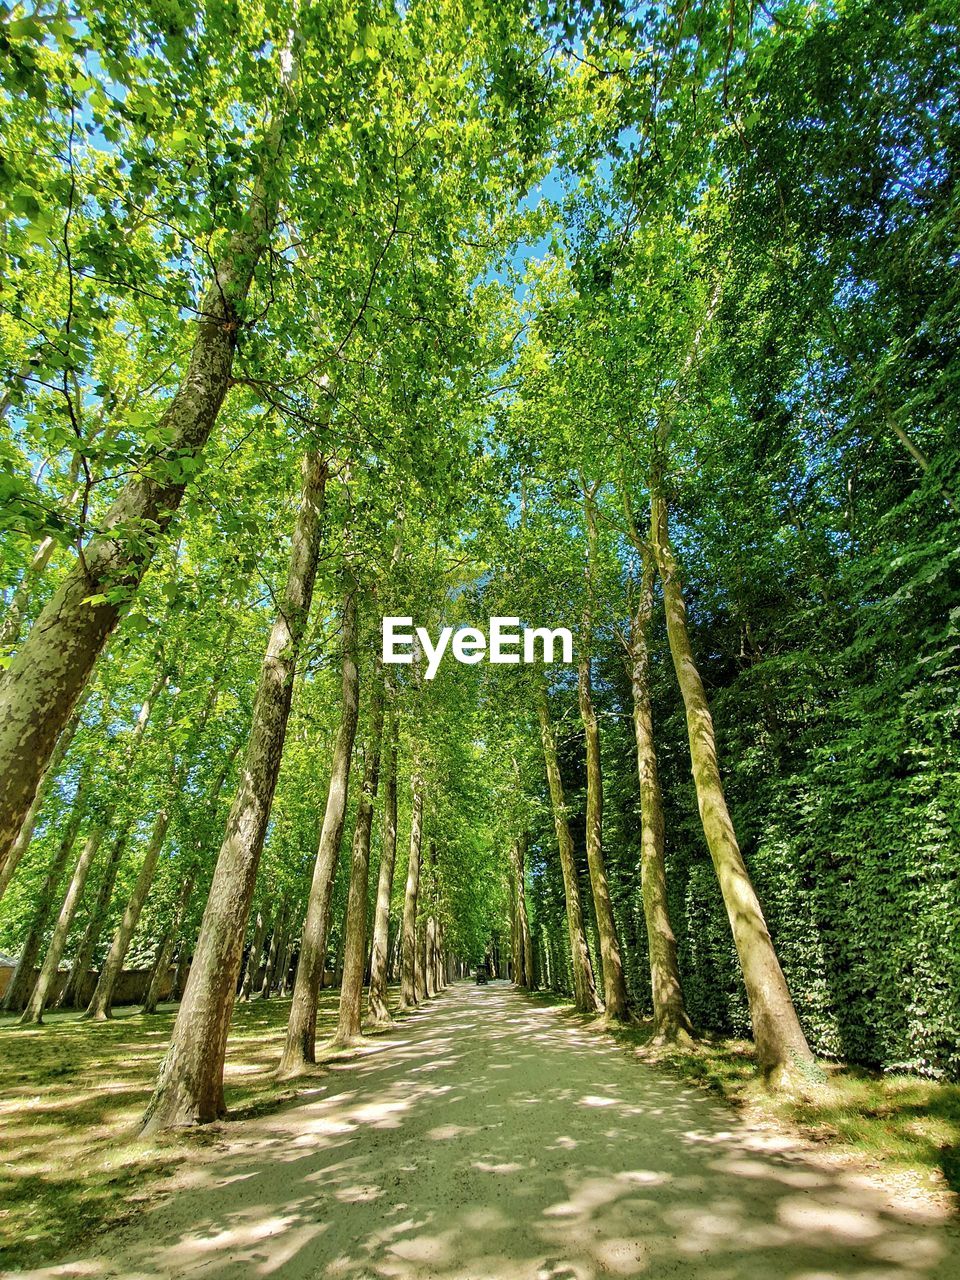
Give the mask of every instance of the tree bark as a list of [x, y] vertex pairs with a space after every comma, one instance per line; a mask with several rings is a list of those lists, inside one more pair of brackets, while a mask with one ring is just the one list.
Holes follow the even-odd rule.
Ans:
[[5, 863], [0, 873], [0, 900], [4, 894], [23, 855], [29, 846], [42, 807], [51, 791], [81, 721], [83, 707], [91, 690], [89, 686], [76, 706], [74, 712], [59, 739], [40, 780], [37, 791], [25, 817]]
[[191, 948], [188, 940], [193, 935], [189, 927], [181, 933], [179, 946], [177, 952], [177, 957], [174, 984], [171, 994], [171, 999], [177, 1003], [182, 999], [191, 964]]
[[169, 970], [181, 923], [193, 891], [195, 881], [193, 876], [188, 876], [184, 881], [174, 909], [173, 915], [159, 951], [153, 975], [142, 1008], [142, 1013], [151, 1014], [156, 1012], [165, 976]]
[[41, 612], [0, 682], [0, 873], [4, 867], [54, 749], [99, 656], [121, 616], [125, 600], [134, 595], [185, 492], [190, 464], [202, 451], [214, 427], [230, 383], [237, 336], [256, 267], [267, 246], [276, 219], [279, 199], [278, 167], [283, 143], [283, 122], [297, 65], [293, 57], [285, 60], [283, 108], [268, 125], [248, 208], [230, 237], [201, 304], [186, 375], [157, 424], [157, 435], [167, 441], [145, 457], [70, 571]]
[[331, 901], [347, 806], [352, 755], [359, 711], [359, 676], [357, 662], [357, 585], [350, 579], [343, 607], [342, 646], [341, 717], [335, 744], [326, 804], [306, 914], [286, 1040], [279, 1068], [280, 1077], [293, 1078], [315, 1062], [317, 1002], [326, 956]]
[[[87, 976], [105, 923], [115, 882], [133, 823], [133, 816], [128, 816], [113, 841], [103, 871], [93, 908], [72, 965], [69, 978], [60, 995], [58, 1004], [65, 1007], [69, 1005], [80, 1007]], [[119, 776], [113, 786], [114, 796], [121, 794], [127, 783], [158, 696], [169, 684], [169, 675], [162, 666], [147, 696], [140, 708], [125, 753]], [[110, 825], [118, 803], [113, 799], [108, 804], [101, 820], [105, 829]]]
[[669, 538], [667, 506], [654, 485], [652, 489], [652, 524], [655, 554], [663, 585], [669, 645], [685, 708], [693, 774], [703, 829], [725, 903], [746, 986], [759, 1065], [774, 1086], [786, 1082], [799, 1066], [814, 1060], [802, 1030], [753, 885], [743, 861], [726, 801], [720, 775], [714, 729], [708, 701], [689, 641], [681, 581]]
[[392, 1021], [387, 1003], [388, 995], [387, 974], [390, 909], [392, 896], [396, 853], [397, 821], [397, 793], [398, 723], [395, 713], [390, 716], [387, 737], [388, 741], [384, 782], [384, 805], [381, 861], [379, 871], [372, 944], [368, 1013], [374, 1025], [382, 1027], [390, 1025]]
[[106, 921], [113, 889], [129, 836], [130, 824], [126, 823], [109, 848], [94, 902], [89, 914], [88, 921], [71, 966], [70, 975], [57, 1002], [58, 1006], [80, 1008], [83, 1002], [83, 993], [97, 947]]
[[53, 991], [72, 921], [80, 901], [91, 866], [105, 834], [104, 826], [98, 823], [90, 830], [73, 874], [72, 879], [58, 917], [39, 976], [20, 1020], [21, 1024], [40, 1025], [43, 1012]]
[[282, 953], [286, 931], [287, 911], [287, 905], [285, 899], [281, 904], [276, 919], [275, 926], [271, 934], [260, 990], [260, 998], [264, 1000], [269, 999], [273, 988], [276, 968]]
[[426, 919], [424, 933], [425, 959], [425, 990], [427, 998], [433, 998], [437, 993], [436, 968], [436, 919], [431, 913]]
[[526, 835], [521, 835], [514, 843], [511, 850], [514, 881], [514, 909], [516, 920], [517, 944], [515, 982], [528, 989], [534, 988], [533, 958], [533, 947], [526, 904], [525, 889], [525, 871]]
[[370, 844], [374, 807], [378, 789], [384, 714], [384, 689], [381, 674], [376, 672], [370, 717], [370, 740], [367, 754], [354, 834], [345, 928], [344, 954], [337, 1030], [334, 1039], [334, 1045], [348, 1045], [360, 1035], [364, 975], [366, 959], [366, 931], [369, 885]]
[[279, 996], [284, 997], [291, 994], [290, 971], [296, 944], [289, 934], [285, 948], [277, 983], [277, 991]]
[[170, 809], [169, 805], [158, 812], [136, 881], [100, 973], [96, 987], [84, 1015], [85, 1019], [105, 1021], [111, 1017], [113, 993], [146, 898], [154, 879], [159, 858], [170, 822]]
[[247, 959], [239, 997], [243, 1001], [249, 1000], [256, 976], [259, 971], [264, 939], [267, 928], [267, 921], [262, 913], [258, 912], [251, 946]]
[[173, 1033], [144, 1122], [144, 1131], [209, 1122], [224, 1114], [223, 1072], [227, 1035], [237, 987], [246, 927], [285, 739], [297, 663], [308, 620], [321, 542], [321, 510], [327, 475], [327, 463], [313, 451], [304, 460], [301, 505], [293, 533], [287, 581], [262, 664], [240, 784], [229, 815], [190, 970]]
[[401, 951], [401, 990], [398, 1008], [405, 1011], [417, 1005], [416, 962], [416, 924], [422, 851], [423, 805], [423, 779], [415, 759], [412, 780], [412, 800], [410, 845], [401, 930], [402, 934]]
[[573, 974], [575, 1006], [582, 1012], [595, 1013], [603, 1008], [597, 994], [592, 965], [584, 931], [583, 916], [572, 835], [570, 830], [557, 754], [555, 737], [550, 717], [546, 689], [541, 685], [539, 690], [538, 709], [543, 751], [563, 877]]
[[33, 984], [33, 975], [42, 946], [44, 933], [53, 910], [59, 885], [77, 836], [84, 812], [85, 794], [85, 779], [82, 774], [54, 860], [49, 864], [30, 926], [21, 946], [17, 963], [4, 997], [3, 1007], [6, 1012], [19, 1012], [23, 1010]]
[[652, 548], [636, 540], [643, 561], [639, 595], [631, 622], [629, 658], [641, 809], [641, 896], [646, 927], [653, 1008], [655, 1039], [663, 1043], [692, 1043], [694, 1032], [685, 1004], [678, 963], [676, 941], [669, 915], [664, 849], [665, 845], [665, 825], [654, 738], [650, 682], [649, 632], [652, 616], [656, 567]]
[[415, 980], [416, 992], [418, 1004], [425, 1002], [430, 994], [428, 984], [427, 974], [428, 968], [428, 955], [426, 922], [421, 919], [417, 932], [417, 962]]
[[614, 1022], [629, 1020], [628, 1000], [621, 951], [612, 907], [602, 843], [603, 788], [599, 727], [592, 697], [592, 643], [595, 575], [598, 544], [594, 490], [584, 484], [584, 508], [587, 537], [587, 557], [585, 571], [586, 604], [583, 611], [578, 666], [578, 704], [584, 730], [587, 779], [586, 814], [585, 818], [587, 858], [599, 940], [606, 1020]]

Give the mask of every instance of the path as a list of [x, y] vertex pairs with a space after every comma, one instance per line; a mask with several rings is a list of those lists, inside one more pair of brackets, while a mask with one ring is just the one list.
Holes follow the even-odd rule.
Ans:
[[960, 1243], [914, 1211], [896, 1210], [861, 1177], [819, 1164], [789, 1144], [751, 1131], [703, 1093], [643, 1067], [554, 1008], [534, 1003], [500, 983], [482, 988], [461, 982], [356, 1059], [338, 1063], [320, 1077], [311, 1094], [271, 1116], [224, 1128], [223, 1151], [178, 1175], [176, 1192], [130, 1226], [105, 1236], [84, 1260], [24, 1274], [35, 1277], [236, 1280], [320, 1280], [591, 1280], [604, 1276], [681, 1277], [685, 1280], [868, 1280], [960, 1276]]

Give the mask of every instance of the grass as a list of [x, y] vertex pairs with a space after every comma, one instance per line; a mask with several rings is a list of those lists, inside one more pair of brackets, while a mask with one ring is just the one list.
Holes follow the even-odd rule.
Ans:
[[909, 1181], [957, 1210], [960, 1196], [960, 1086], [903, 1074], [887, 1075], [843, 1064], [820, 1062], [816, 1077], [789, 1091], [773, 1093], [764, 1084], [756, 1068], [754, 1046], [748, 1041], [705, 1036], [692, 1050], [652, 1045], [652, 1022], [610, 1029], [597, 1018], [576, 1013], [566, 997], [538, 991], [533, 998], [555, 1005], [564, 1005], [568, 1014], [612, 1037], [636, 1058], [710, 1090], [752, 1120], [773, 1125], [858, 1159], [861, 1163], [883, 1172], [909, 1175]]
[[[75, 1014], [52, 1012], [41, 1028], [20, 1028], [13, 1018], [0, 1018], [0, 1267], [28, 1267], [47, 1261], [94, 1233], [128, 1218], [163, 1189], [164, 1182], [198, 1145], [214, 1140], [215, 1130], [139, 1139], [136, 1133], [172, 1030], [176, 1007], [163, 1005], [156, 1015], [144, 1015], [134, 1009], [118, 1008], [109, 1023], [79, 1022]], [[274, 1079], [289, 1013], [289, 999], [236, 1005], [228, 1048], [225, 1081], [230, 1115], [248, 1115], [265, 1110], [297, 1093], [297, 1086]], [[337, 992], [322, 993], [318, 1021], [318, 1041], [333, 1033], [336, 1024]]]
[[858, 1157], [862, 1163], [884, 1170], [911, 1173], [921, 1186], [939, 1195], [960, 1193], [960, 1085], [937, 1082], [911, 1075], [887, 1075], [841, 1064], [821, 1062], [819, 1075], [790, 1090], [775, 1093], [766, 1088], [757, 1071], [752, 1042], [718, 1038], [703, 1039], [694, 1049], [655, 1048], [649, 1044], [651, 1030], [641, 1027], [615, 1030], [615, 1037], [641, 1059], [708, 1088], [751, 1117], [793, 1130], [806, 1138]]

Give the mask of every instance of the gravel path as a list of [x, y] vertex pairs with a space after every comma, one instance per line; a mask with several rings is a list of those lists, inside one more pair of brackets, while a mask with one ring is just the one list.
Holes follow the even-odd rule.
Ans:
[[177, 1175], [174, 1192], [130, 1226], [102, 1237], [84, 1258], [23, 1275], [168, 1280], [175, 1277], [364, 1280], [592, 1280], [603, 1276], [681, 1277], [685, 1280], [807, 1280], [960, 1277], [960, 1240], [917, 1205], [895, 1205], [862, 1176], [820, 1161], [785, 1138], [750, 1129], [704, 1094], [632, 1061], [624, 1052], [556, 1009], [530, 1001], [504, 984], [479, 987], [461, 982], [353, 1058], [330, 1065], [306, 1097], [270, 1116], [222, 1128], [222, 1145]]

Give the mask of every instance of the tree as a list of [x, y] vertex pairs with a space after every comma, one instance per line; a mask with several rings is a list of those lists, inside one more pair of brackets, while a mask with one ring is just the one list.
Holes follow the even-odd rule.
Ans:
[[297, 660], [308, 621], [320, 548], [321, 511], [328, 471], [326, 459], [314, 451], [304, 458], [300, 508], [292, 536], [289, 568], [279, 613], [273, 625], [262, 666], [239, 789], [230, 812], [188, 980], [169, 1047], [144, 1120], [144, 1132], [210, 1121], [225, 1113], [222, 1078], [226, 1041], [242, 958], [243, 940], [284, 742]]

